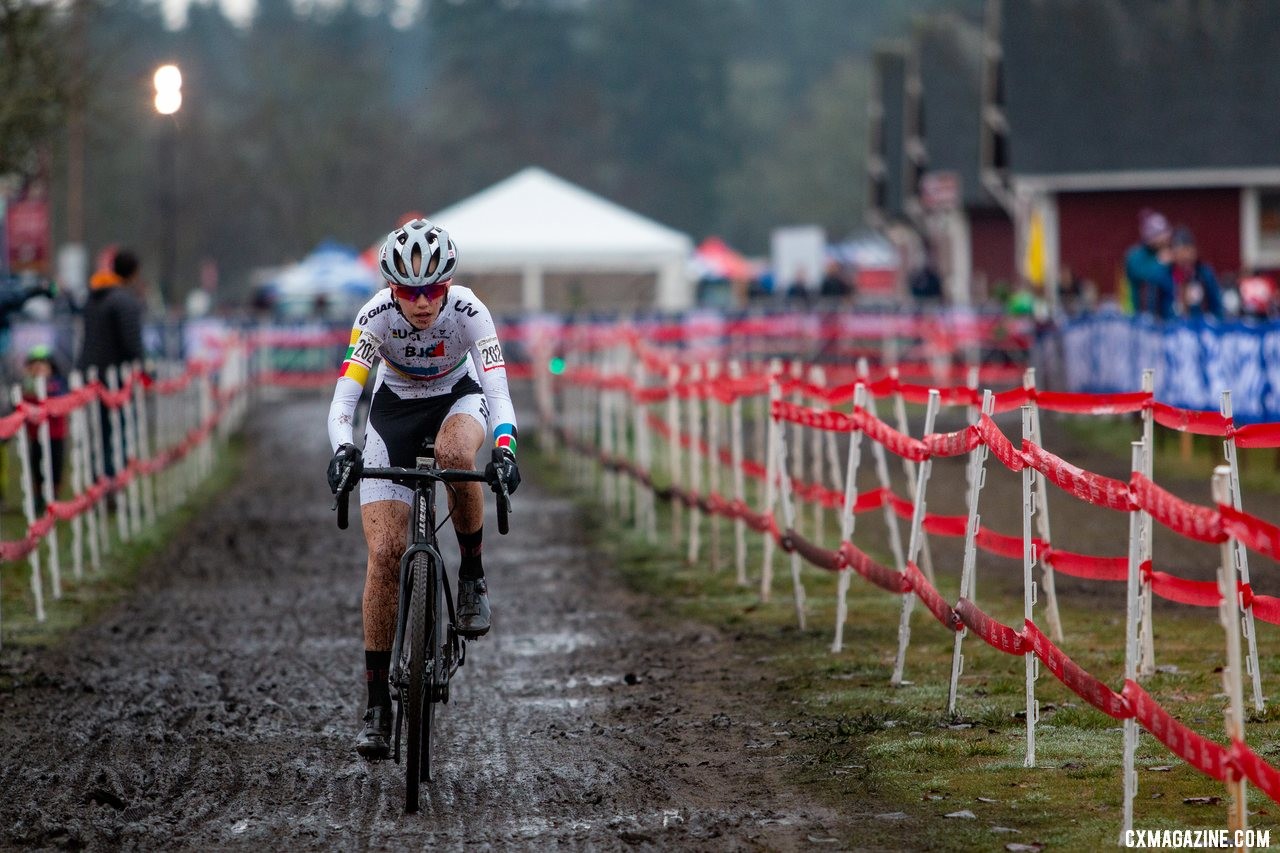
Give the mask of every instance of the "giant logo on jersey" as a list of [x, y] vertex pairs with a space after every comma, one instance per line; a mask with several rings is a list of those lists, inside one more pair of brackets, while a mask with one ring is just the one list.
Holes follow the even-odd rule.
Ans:
[[374, 317], [383, 312], [393, 307], [393, 303], [388, 303], [375, 307], [365, 314], [359, 315], [358, 324], [362, 326]]

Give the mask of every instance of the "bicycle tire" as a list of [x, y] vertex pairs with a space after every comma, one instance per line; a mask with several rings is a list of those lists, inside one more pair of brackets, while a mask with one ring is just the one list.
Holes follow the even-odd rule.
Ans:
[[[424, 777], [429, 780], [429, 743], [432, 704], [427, 676], [428, 639], [434, 632], [427, 604], [430, 599], [431, 573], [426, 554], [414, 555], [409, 576], [411, 589], [405, 641], [409, 644], [409, 681], [405, 699], [407, 705], [406, 794], [405, 813], [417, 813], [419, 805], [419, 783]], [[425, 757], [427, 766], [421, 766]], [[427, 736], [424, 744], [424, 731]]]
[[[446, 678], [443, 641], [445, 622], [442, 616], [445, 612], [443, 605], [443, 579], [436, 574], [427, 596], [427, 628], [426, 638], [430, 654], [428, 658], [431, 664], [429, 671], [425, 709], [422, 722], [420, 781], [432, 782], [432, 750], [437, 738], [434, 729], [435, 705], [440, 701]], [[419, 555], [425, 565], [428, 559], [425, 555]], [[437, 565], [436, 572], [443, 572], [443, 566]]]

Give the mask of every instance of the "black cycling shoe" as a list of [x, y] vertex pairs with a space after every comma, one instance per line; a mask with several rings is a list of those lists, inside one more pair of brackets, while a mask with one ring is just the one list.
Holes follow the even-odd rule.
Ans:
[[456, 630], [461, 636], [473, 639], [485, 635], [490, 629], [491, 617], [487, 594], [487, 586], [484, 577], [475, 579], [461, 578], [459, 581]]
[[356, 747], [358, 753], [367, 760], [382, 760], [388, 758], [390, 751], [390, 741], [393, 719], [393, 713], [390, 705], [369, 707], [363, 717], [365, 724], [358, 736]]

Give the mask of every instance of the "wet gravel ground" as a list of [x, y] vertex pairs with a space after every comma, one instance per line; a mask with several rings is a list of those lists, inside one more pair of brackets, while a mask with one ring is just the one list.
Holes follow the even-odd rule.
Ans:
[[53, 650], [1, 650], [0, 735], [0, 842], [10, 848], [169, 849], [420, 849], [428, 845], [477, 849], [801, 849], [848, 837], [846, 819], [808, 803], [781, 780], [788, 757], [787, 737], [756, 708], [729, 638], [699, 626], [654, 629], [637, 618], [640, 602], [619, 586], [586, 546], [571, 504], [527, 481], [517, 496], [512, 535], [501, 541], [490, 523], [485, 554], [496, 625], [490, 637], [473, 645], [440, 719], [437, 780], [424, 791], [422, 813], [403, 815], [403, 770], [390, 762], [367, 764], [352, 749], [364, 702], [360, 606], [364, 547], [354, 512], [352, 530], [337, 531], [324, 484], [326, 400], [314, 395], [284, 395], [258, 407], [249, 424], [245, 474], [145, 569], [135, 595]]

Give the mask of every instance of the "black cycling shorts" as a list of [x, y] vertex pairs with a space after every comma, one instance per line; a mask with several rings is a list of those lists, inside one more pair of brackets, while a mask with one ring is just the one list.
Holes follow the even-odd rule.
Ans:
[[473, 377], [465, 376], [456, 383], [449, 392], [431, 397], [414, 399], [402, 399], [383, 384], [373, 396], [369, 417], [370, 424], [387, 447], [390, 466], [413, 468], [426, 439], [435, 437], [452, 407], [458, 400], [473, 394], [483, 395], [481, 387]]

